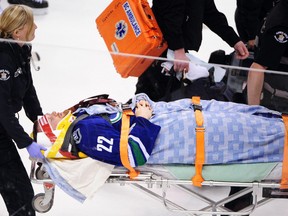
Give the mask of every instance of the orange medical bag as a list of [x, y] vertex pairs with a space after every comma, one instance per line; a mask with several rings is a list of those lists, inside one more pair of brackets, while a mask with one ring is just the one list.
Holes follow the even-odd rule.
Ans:
[[[147, 0], [113, 0], [108, 6], [96, 19], [96, 23], [99, 33], [103, 38], [112, 57], [116, 70], [122, 77], [126, 78], [130, 76], [139, 77], [152, 63], [155, 59], [155, 57], [159, 57], [167, 47], [167, 43], [163, 40], [163, 36], [162, 34]], [[148, 55], [148, 58], [143, 57]]]

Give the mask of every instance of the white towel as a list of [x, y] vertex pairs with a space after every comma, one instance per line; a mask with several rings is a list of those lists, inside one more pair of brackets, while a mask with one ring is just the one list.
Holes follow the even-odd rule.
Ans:
[[[207, 68], [193, 62], [189, 62], [189, 69], [187, 73], [185, 74], [187, 79], [193, 81], [200, 78], [207, 77], [209, 76], [209, 72], [208, 72]], [[173, 63], [169, 61], [170, 62], [165, 62], [160, 65], [166, 70], [164, 71], [171, 71], [169, 70], [173, 67]], [[167, 54], [167, 59], [172, 60], [174, 59], [174, 51], [168, 49]], [[177, 72], [176, 76], [179, 80], [182, 78], [182, 74], [181, 72]], [[190, 60], [189, 54], [186, 54], [186, 55]]]
[[114, 167], [113, 165], [112, 165], [95, 160], [88, 157], [88, 158], [79, 159], [75, 160], [65, 160], [67, 159], [60, 160], [46, 159], [44, 165], [50, 177], [57, 186], [58, 186], [65, 192], [72, 197], [81, 202], [83, 202], [87, 199], [91, 199], [98, 189], [103, 185], [110, 175]]
[[[208, 77], [209, 75], [208, 69], [212, 67], [214, 67], [217, 77], [220, 77], [215, 81], [220, 81], [223, 77], [225, 74], [225, 69], [222, 68], [217, 66], [213, 66], [208, 64], [196, 57], [190, 53], [186, 53], [186, 56], [190, 59], [189, 66], [189, 70], [186, 74], [186, 78], [192, 81], [193, 81], [200, 78]], [[172, 61], [168, 61], [161, 64], [163, 68], [163, 72], [168, 72], [173, 67], [173, 63]], [[167, 59], [169, 60], [173, 60], [174, 58], [174, 51], [168, 49], [167, 54]], [[182, 77], [182, 73], [177, 72], [176, 77], [180, 80]]]

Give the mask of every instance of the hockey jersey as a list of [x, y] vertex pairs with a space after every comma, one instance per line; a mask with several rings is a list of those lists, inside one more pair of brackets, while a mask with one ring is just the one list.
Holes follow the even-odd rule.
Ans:
[[[72, 135], [78, 149], [83, 152], [88, 156], [97, 160], [115, 165], [122, 166], [120, 155], [121, 120], [122, 114], [120, 111], [109, 115], [110, 122], [98, 115], [91, 115], [76, 123], [73, 129]], [[147, 119], [140, 117], [131, 116], [130, 121], [130, 132], [128, 138], [128, 152], [130, 165], [133, 167], [144, 165], [150, 156], [154, 146], [155, 141], [160, 131], [160, 126], [152, 123]]]

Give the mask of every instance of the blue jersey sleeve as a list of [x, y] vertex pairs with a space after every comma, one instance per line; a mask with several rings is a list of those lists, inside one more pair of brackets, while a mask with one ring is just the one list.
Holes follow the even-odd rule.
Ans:
[[144, 165], [148, 159], [151, 154], [157, 137], [160, 131], [160, 126], [156, 125], [152, 123], [148, 120], [144, 118], [140, 117], [136, 117], [133, 124], [131, 126], [129, 135], [128, 139], [129, 145], [129, 157], [131, 166], [135, 167], [138, 166]]

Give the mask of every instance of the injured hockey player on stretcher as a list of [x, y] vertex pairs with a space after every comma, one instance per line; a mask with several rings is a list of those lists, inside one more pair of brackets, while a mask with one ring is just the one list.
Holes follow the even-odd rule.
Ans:
[[[285, 126], [282, 114], [261, 106], [251, 106], [229, 102], [222, 102], [214, 100], [200, 100], [199, 96], [192, 99], [184, 99], [171, 102], [152, 102], [146, 94], [137, 94], [132, 99], [130, 104], [110, 103], [95, 104], [88, 107], [80, 107], [76, 110], [68, 109], [63, 112], [53, 112], [40, 117], [34, 126], [34, 137], [37, 142], [48, 147], [44, 154], [48, 158], [76, 158], [89, 157], [108, 164], [125, 167], [130, 171], [132, 178], [138, 175], [134, 168], [146, 164], [197, 164], [203, 165], [220, 164], [238, 164], [282, 162], [283, 158], [285, 134]], [[193, 184], [197, 186], [202, 182], [201, 175], [194, 179]]]

